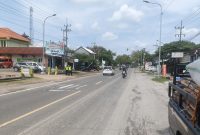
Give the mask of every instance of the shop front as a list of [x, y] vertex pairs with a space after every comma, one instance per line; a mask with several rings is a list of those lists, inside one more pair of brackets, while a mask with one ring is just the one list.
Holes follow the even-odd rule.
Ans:
[[47, 66], [52, 68], [59, 67], [57, 68], [62, 69], [64, 67], [64, 63], [63, 59], [64, 55], [64, 44], [62, 43], [58, 44], [53, 42], [48, 42], [50, 43], [46, 43], [45, 52], [45, 53], [48, 57], [48, 64]]

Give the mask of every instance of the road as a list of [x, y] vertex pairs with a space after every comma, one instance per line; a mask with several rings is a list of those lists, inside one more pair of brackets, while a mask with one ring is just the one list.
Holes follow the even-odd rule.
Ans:
[[128, 71], [128, 77], [125, 79], [122, 78], [120, 72], [117, 72], [115, 76], [102, 76], [101, 74], [58, 83], [46, 86], [44, 85], [22, 90], [24, 91], [8, 94], [0, 95], [0, 135], [80, 135], [157, 135], [169, 135], [168, 130], [169, 129], [167, 111], [167, 104], [168, 100], [167, 93], [167, 85], [157, 83], [152, 81], [150, 76], [146, 74], [135, 72], [135, 68]]

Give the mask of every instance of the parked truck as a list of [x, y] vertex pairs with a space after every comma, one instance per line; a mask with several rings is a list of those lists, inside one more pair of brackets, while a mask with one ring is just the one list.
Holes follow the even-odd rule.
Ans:
[[168, 92], [169, 98], [168, 111], [168, 115], [170, 127], [171, 134], [174, 135], [200, 135], [200, 86], [195, 83], [192, 78], [188, 77], [181, 77], [175, 74], [175, 78], [173, 82], [169, 83], [169, 88]]

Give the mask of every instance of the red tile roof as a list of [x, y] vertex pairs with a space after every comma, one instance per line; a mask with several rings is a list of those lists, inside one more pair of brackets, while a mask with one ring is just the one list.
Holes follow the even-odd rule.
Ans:
[[5, 54], [10, 55], [42, 55], [43, 53], [43, 48], [39, 47], [0, 47], [0, 55], [7, 55]]
[[1, 38], [6, 39], [14, 39], [22, 41], [29, 42], [29, 39], [28, 39], [17, 33], [7, 28], [0, 28], [0, 40]]

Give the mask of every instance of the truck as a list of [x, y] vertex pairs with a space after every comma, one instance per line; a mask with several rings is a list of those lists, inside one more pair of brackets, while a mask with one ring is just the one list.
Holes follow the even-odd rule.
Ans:
[[169, 98], [168, 109], [168, 116], [170, 128], [170, 134], [173, 135], [200, 135], [200, 86], [195, 83], [190, 77], [184, 77], [176, 76], [176, 74], [175, 73], [174, 81], [169, 83], [168, 94]]

